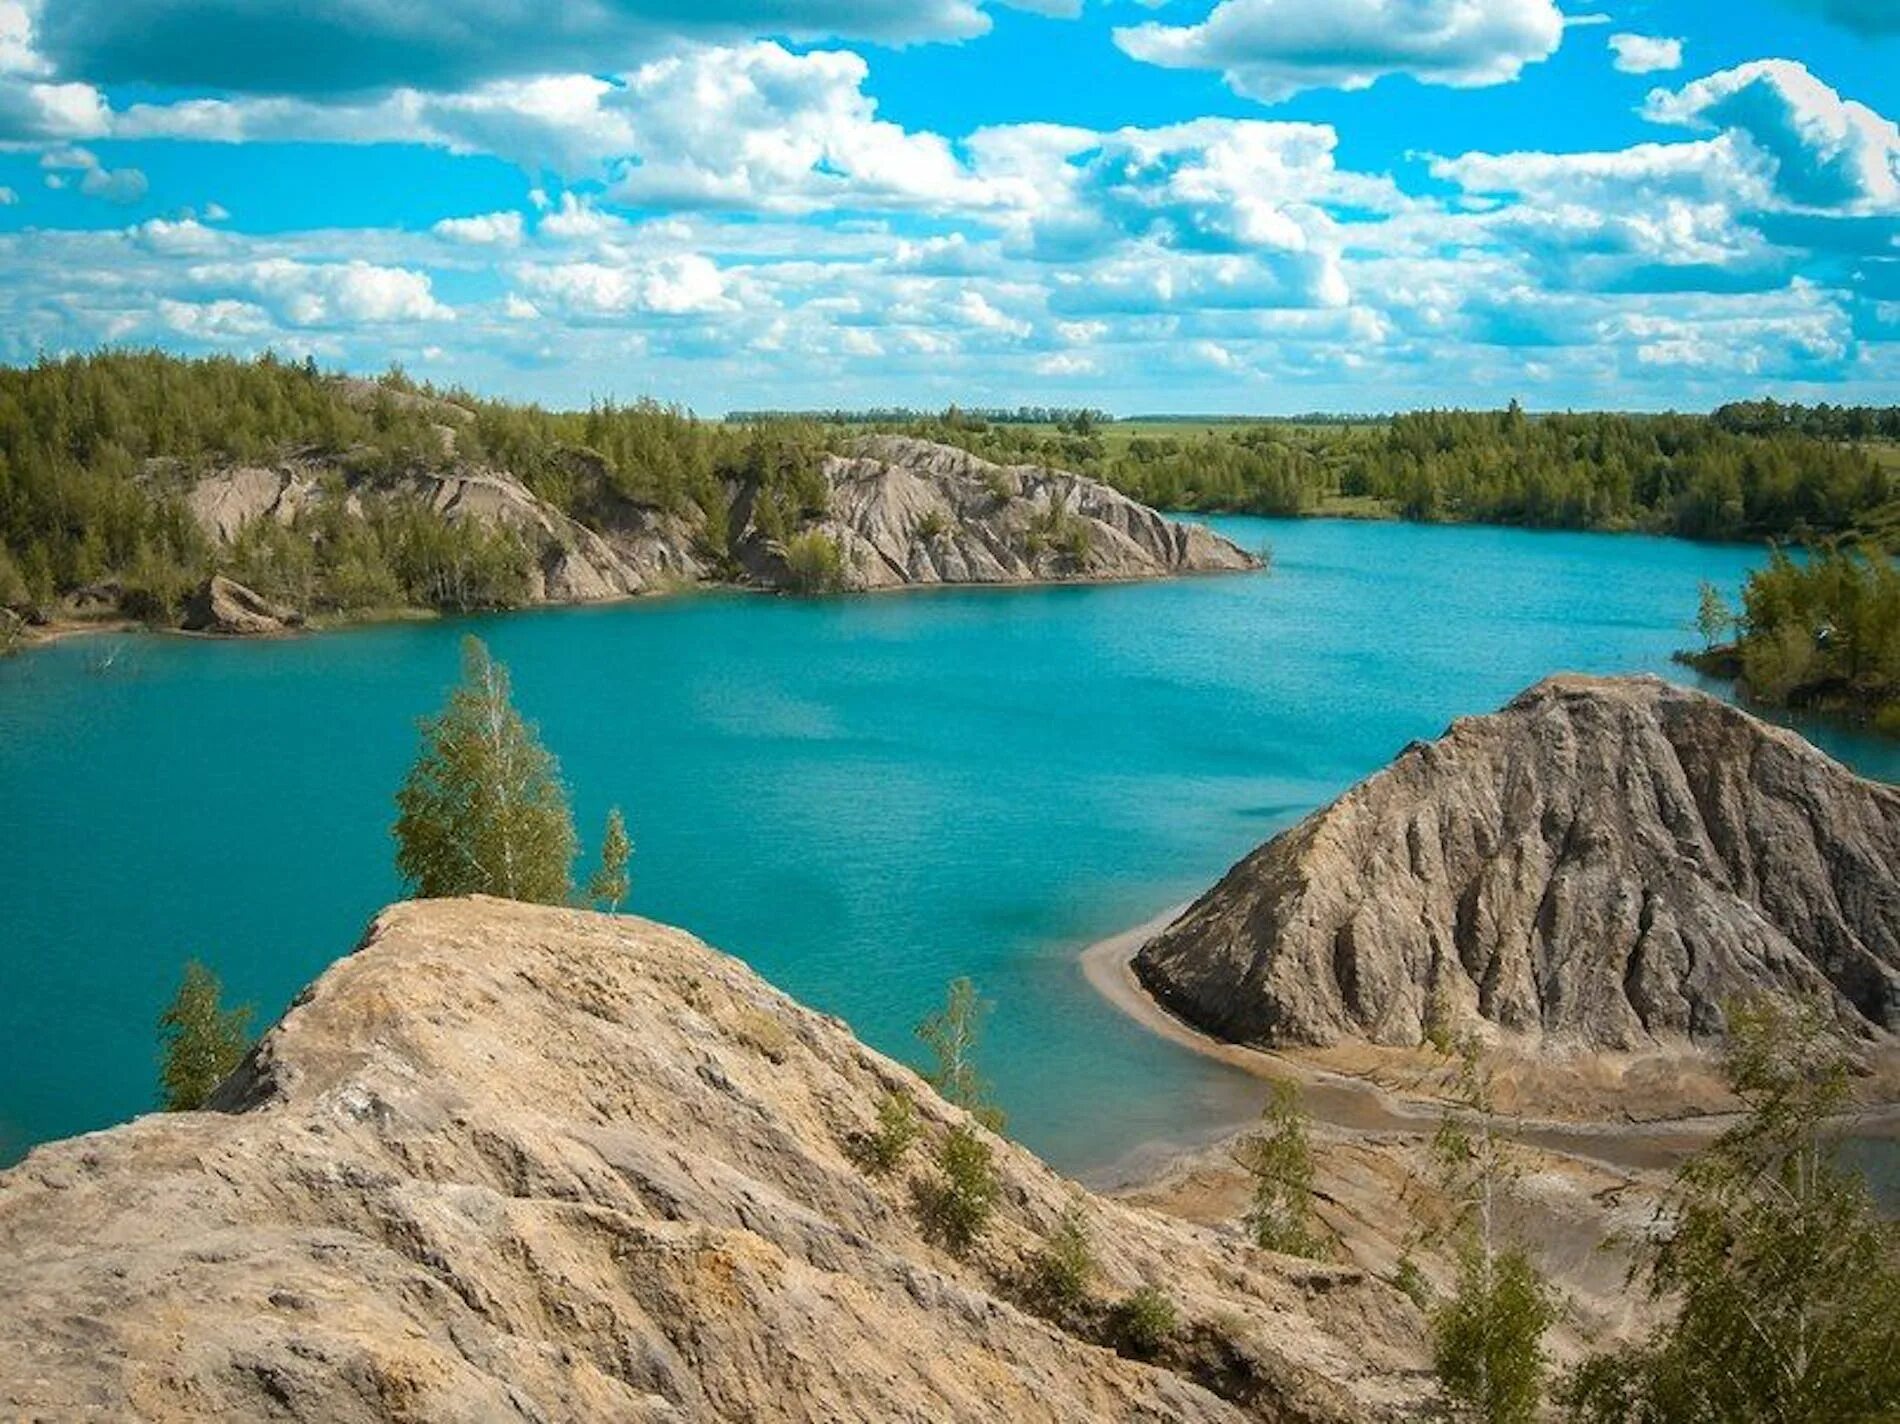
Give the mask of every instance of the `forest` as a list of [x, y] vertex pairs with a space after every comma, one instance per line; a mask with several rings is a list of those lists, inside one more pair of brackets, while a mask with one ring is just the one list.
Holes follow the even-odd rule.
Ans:
[[1760, 404], [1724, 407], [1713, 415], [1528, 414], [1514, 403], [1502, 411], [1422, 411], [1351, 426], [1266, 422], [1177, 433], [1129, 424], [1083, 431], [985, 424], [967, 415], [909, 422], [900, 428], [999, 460], [1059, 464], [1100, 478], [1138, 499], [1162, 508], [1286, 515], [1329, 513], [1383, 514], [1411, 520], [1483, 522], [1533, 527], [1647, 531], [1700, 539], [1783, 539], [1801, 542], [1827, 536], [1862, 535], [1884, 544], [1900, 531], [1900, 483], [1882, 433], [1900, 427], [1900, 411]]
[[[1276, 421], [1125, 422], [1088, 408], [869, 412], [711, 420], [650, 400], [562, 412], [416, 384], [397, 368], [372, 381], [278, 359], [182, 358], [152, 351], [110, 350], [0, 370], [0, 609], [44, 619], [64, 600], [166, 622], [190, 588], [215, 569], [320, 617], [382, 610], [507, 608], [525, 600], [534, 556], [508, 529], [446, 519], [407, 494], [406, 479], [450, 466], [497, 466], [585, 526], [610, 529], [632, 510], [664, 510], [695, 531], [708, 565], [730, 572], [730, 510], [743, 495], [756, 528], [787, 542], [828, 503], [821, 459], [869, 430], [897, 431], [960, 445], [988, 458], [1073, 468], [1165, 510], [1331, 513], [1593, 529], [1639, 529], [1705, 539], [1850, 540], [1891, 548], [1900, 532], [1900, 479], [1889, 438], [1900, 426], [1900, 409], [1741, 403], [1705, 416], [1436, 411], [1336, 423]], [[333, 494], [286, 525], [257, 523], [229, 545], [213, 546], [187, 512], [184, 498], [203, 472], [224, 467], [292, 462], [318, 470]]]

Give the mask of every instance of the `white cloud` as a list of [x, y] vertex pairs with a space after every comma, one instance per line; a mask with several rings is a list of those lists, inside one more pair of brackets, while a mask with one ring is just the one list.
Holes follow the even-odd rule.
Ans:
[[473, 216], [442, 219], [433, 225], [432, 232], [448, 241], [464, 245], [498, 247], [514, 247], [520, 244], [523, 234], [523, 217], [518, 211], [499, 211]]
[[1776, 194], [1787, 206], [1804, 209], [1873, 213], [1900, 210], [1900, 126], [1859, 102], [1847, 100], [1794, 61], [1773, 59], [1744, 64], [1695, 81], [1676, 91], [1657, 89], [1649, 95], [1644, 114], [1655, 122], [1723, 130], [1745, 139], [1770, 167]]
[[118, 204], [131, 204], [144, 197], [148, 189], [147, 176], [137, 168], [108, 169], [93, 152], [82, 147], [62, 147], [46, 151], [41, 155], [40, 166], [49, 173], [48, 186], [59, 188], [66, 186], [65, 174], [77, 173], [77, 190], [85, 195]]
[[1237, 93], [1275, 104], [1305, 90], [1319, 88], [1364, 89], [1386, 75], [1406, 74], [1424, 83], [1470, 88], [1513, 81], [1525, 65], [1547, 59], [1561, 44], [1565, 19], [1552, 0], [1421, 0], [1397, 5], [1385, 0], [1222, 0], [1201, 23], [1189, 25], [1144, 24], [1115, 30], [1115, 42], [1131, 57], [1166, 68], [1218, 70]]
[[519, 283], [566, 315], [587, 321], [646, 313], [669, 316], [729, 311], [738, 307], [718, 266], [702, 255], [689, 254], [611, 264], [591, 261], [539, 265], [523, 264], [514, 273]]
[[1613, 54], [1612, 67], [1621, 72], [1637, 74], [1675, 70], [1682, 66], [1683, 40], [1675, 38], [1651, 37], [1629, 32], [1618, 32], [1608, 36], [1608, 44]]
[[250, 261], [200, 265], [188, 270], [188, 284], [201, 291], [223, 294], [268, 308], [279, 321], [296, 328], [452, 320], [454, 312], [434, 298], [429, 277], [425, 273], [358, 260], [345, 263], [307, 263], [285, 258], [267, 258]]

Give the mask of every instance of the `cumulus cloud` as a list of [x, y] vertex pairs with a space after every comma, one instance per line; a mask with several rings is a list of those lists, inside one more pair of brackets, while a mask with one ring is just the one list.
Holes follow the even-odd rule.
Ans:
[[26, 143], [96, 138], [107, 132], [111, 118], [104, 98], [91, 84], [54, 82], [52, 66], [38, 50], [33, 15], [23, 0], [0, 0], [0, 142]]
[[455, 313], [433, 297], [431, 280], [425, 273], [358, 260], [345, 263], [308, 263], [281, 257], [194, 266], [185, 274], [188, 286], [217, 300], [245, 302], [269, 310], [275, 319], [291, 327], [302, 328], [451, 320]]
[[137, 168], [110, 169], [90, 150], [78, 147], [61, 147], [43, 153], [40, 162], [49, 186], [62, 189], [71, 183], [83, 195], [122, 205], [134, 203], [145, 196], [149, 185], [145, 174]]
[[1404, 73], [1424, 83], [1463, 87], [1494, 85], [1514, 80], [1525, 65], [1547, 59], [1561, 44], [1565, 19], [1552, 0], [1419, 0], [1395, 6], [1387, 0], [1222, 0], [1202, 22], [1190, 25], [1144, 24], [1115, 30], [1115, 42], [1131, 57], [1166, 68], [1217, 70], [1237, 93], [1273, 104], [1314, 88], [1364, 89], [1385, 76]]
[[1772, 59], [1741, 65], [1690, 83], [1678, 91], [1656, 90], [1648, 98], [1644, 114], [1659, 123], [1723, 130], [1745, 139], [1770, 167], [1775, 194], [1785, 203], [1800, 208], [1854, 212], [1885, 212], [1900, 209], [1900, 126], [1861, 103], [1845, 99], [1795, 61]]
[[592, 261], [546, 264], [523, 264], [514, 271], [518, 284], [558, 312], [579, 320], [612, 319], [638, 314], [676, 316], [732, 311], [739, 305], [729, 292], [726, 277], [714, 262], [700, 254], [683, 254], [652, 259], [632, 259], [615, 263]]
[[515, 247], [521, 242], [523, 233], [523, 217], [517, 211], [499, 211], [480, 215], [442, 219], [433, 225], [432, 230], [436, 235], [455, 243], [474, 246], [497, 247]]
[[384, 0], [64, 0], [41, 17], [40, 49], [64, 72], [97, 82], [216, 89], [257, 94], [342, 95], [402, 88], [442, 92], [500, 79], [625, 69], [685, 42], [720, 43], [778, 34], [797, 40], [866, 39], [895, 43], [970, 38], [989, 28], [979, 0], [630, 0], [595, 0], [591, 4], [549, 5], [543, 0], [463, 0], [455, 5], [394, 4]]
[[1675, 70], [1682, 66], [1683, 41], [1675, 38], [1651, 37], [1629, 32], [1618, 32], [1608, 36], [1608, 44], [1613, 54], [1612, 67], [1621, 72], [1639, 74]]

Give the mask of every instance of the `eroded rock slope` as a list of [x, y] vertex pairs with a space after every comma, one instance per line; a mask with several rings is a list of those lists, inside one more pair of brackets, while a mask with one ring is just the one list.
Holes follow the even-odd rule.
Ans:
[[[931, 1145], [960, 1117], [908, 1072], [683, 933], [632, 919], [473, 900], [401, 905], [381, 915], [362, 946], [309, 989], [220, 1093], [215, 1111], [160, 1116], [38, 1149], [0, 1184], [0, 1413], [21, 1418], [392, 1420], [1340, 1420], [1378, 1417], [1418, 1397], [1418, 1317], [1395, 1293], [1356, 1270], [1268, 1256], [1229, 1234], [1080, 1194], [1021, 1149], [993, 1138], [1001, 1180], [994, 1224], [967, 1256], [952, 1255], [922, 1231], [913, 1193], [932, 1176]], [[1025, 1305], [1023, 1268], [1071, 1199], [1080, 1203], [1102, 1267], [1094, 1303], [1062, 1325]], [[1134, 1362], [1094, 1341], [1109, 1300], [1151, 1280], [1179, 1302], [1182, 1326], [1154, 1363]], [[891, 1091], [915, 1095], [925, 1134], [894, 1174], [867, 1176], [851, 1153]]]
[[1638, 1049], [1718, 1038], [1730, 997], [1757, 990], [1825, 996], [1852, 1032], [1889, 1047], [1900, 1028], [1900, 790], [1859, 778], [1802, 739], [1710, 697], [1650, 678], [1602, 679], [1562, 676], [1539, 683], [1496, 714], [1459, 720], [1436, 742], [1415, 744], [1385, 769], [1252, 854], [1138, 954], [1134, 971], [1152, 994], [1187, 1021], [1234, 1042], [1317, 1045], [1355, 1036], [1386, 1044], [1416, 1044], [1436, 1016], [1456, 1027], [1481, 1020], [1538, 1045]]

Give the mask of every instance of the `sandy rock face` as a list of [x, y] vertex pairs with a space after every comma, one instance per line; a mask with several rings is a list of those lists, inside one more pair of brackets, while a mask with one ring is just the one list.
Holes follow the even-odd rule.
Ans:
[[1137, 956], [1134, 970], [1151, 993], [1189, 1022], [1234, 1042], [1324, 1045], [1349, 1036], [1397, 1045], [1418, 1043], [1439, 993], [1454, 1024], [1484, 1021], [1537, 1045], [1629, 1049], [1707, 1041], [1724, 1030], [1723, 1002], [1740, 991], [1765, 990], [1824, 995], [1850, 1030], [1885, 1047], [1900, 1033], [1900, 790], [1860, 779], [1800, 738], [1709, 697], [1648, 678], [1552, 677], [1495, 714], [1462, 720], [1249, 856]]
[[[1259, 567], [1257, 559], [1201, 525], [1176, 522], [1092, 479], [1038, 466], [997, 466], [958, 448], [907, 437], [875, 436], [858, 440], [849, 455], [827, 457], [823, 471], [831, 492], [828, 513], [812, 526], [840, 546], [847, 588], [873, 589], [940, 584], [995, 584], [1148, 579], [1195, 572], [1240, 571]], [[783, 562], [768, 554], [755, 565], [761, 582], [783, 581]]]
[[221, 575], [213, 575], [206, 579], [185, 601], [181, 623], [184, 630], [230, 636], [258, 636], [282, 632], [302, 625], [304, 620], [300, 613], [267, 600], [247, 587]]
[[[967, 1257], [951, 1256], [922, 1232], [912, 1190], [932, 1175], [931, 1146], [960, 1116], [900, 1067], [683, 933], [637, 920], [476, 900], [399, 905], [296, 1003], [204, 1113], [160, 1115], [37, 1150], [0, 1182], [0, 1413], [25, 1418], [396, 1420], [1335, 1420], [1376, 1418], [1417, 1399], [1418, 1317], [1395, 1293], [1350, 1267], [1298, 1263], [1249, 1249], [1237, 1237], [1093, 1197], [1079, 1197], [1104, 1275], [1102, 1303], [1152, 1279], [1179, 1302], [1183, 1327], [1155, 1364], [1135, 1363], [1025, 1308], [1021, 1273], [1073, 1190], [1023, 1150], [993, 1139], [1002, 1184], [992, 1227]], [[890, 1091], [916, 1096], [925, 1137], [889, 1177], [867, 1176], [850, 1154]]]

